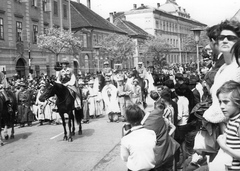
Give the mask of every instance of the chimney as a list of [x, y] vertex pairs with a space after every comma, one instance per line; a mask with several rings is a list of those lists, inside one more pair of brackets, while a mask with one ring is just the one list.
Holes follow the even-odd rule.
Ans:
[[133, 9], [137, 9], [137, 4], [133, 4]]
[[187, 10], [183, 9], [184, 12], [187, 12], [185, 11]]
[[179, 11], [181, 11], [181, 7], [179, 7]]
[[91, 8], [91, 1], [89, 0], [87, 0], [87, 6], [90, 10]]
[[80, 0], [77, 0], [78, 3], [80, 3]]
[[141, 7], [144, 7], [144, 4], [141, 4]]
[[109, 16], [110, 23], [113, 23], [113, 13], [109, 13], [109, 15], [110, 17]]

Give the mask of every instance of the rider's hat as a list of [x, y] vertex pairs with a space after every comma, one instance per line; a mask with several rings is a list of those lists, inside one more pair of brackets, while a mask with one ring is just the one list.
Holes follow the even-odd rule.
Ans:
[[144, 63], [142, 62], [138, 62], [138, 65], [142, 65]]
[[94, 84], [93, 80], [91, 80], [87, 83], [90, 84]]
[[63, 64], [69, 64], [69, 61], [66, 59], [62, 59], [60, 63]]
[[106, 61], [105, 60], [104, 65], [109, 65], [109, 63], [110, 62]]
[[135, 82], [139, 83], [138, 79], [135, 78], [133, 81], [133, 84]]

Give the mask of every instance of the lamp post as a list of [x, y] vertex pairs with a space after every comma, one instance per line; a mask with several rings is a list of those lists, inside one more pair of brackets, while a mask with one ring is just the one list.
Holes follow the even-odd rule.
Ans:
[[195, 28], [190, 30], [193, 31], [194, 35], [195, 43], [196, 43], [197, 55], [197, 71], [200, 76], [199, 60], [199, 46], [200, 34], [203, 29], [201, 28]]
[[31, 43], [29, 41], [28, 46], [28, 53], [29, 59], [28, 57], [29, 69], [29, 76], [31, 73], [31, 48], [30, 50], [31, 46]]

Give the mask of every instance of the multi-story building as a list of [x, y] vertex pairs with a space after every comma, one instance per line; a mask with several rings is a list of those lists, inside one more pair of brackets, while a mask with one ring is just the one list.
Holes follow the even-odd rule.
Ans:
[[[189, 13], [185, 9], [181, 7], [177, 4], [176, 0], [166, 0], [166, 3], [161, 6], [158, 2], [156, 7], [152, 7], [142, 4], [137, 8], [137, 4], [133, 4], [133, 9], [124, 13], [126, 20], [131, 22], [143, 29], [145, 31], [154, 36], [160, 35], [166, 39], [168, 43], [169, 43], [176, 47], [176, 49], [173, 53], [172, 51], [166, 60], [170, 63], [182, 63], [189, 62], [191, 58], [192, 60], [196, 60], [196, 53], [188, 53], [183, 50], [183, 39], [190, 33], [192, 28], [201, 27], [205, 29], [206, 25], [191, 18]], [[151, 59], [147, 59], [147, 61], [151, 61]]]
[[113, 69], [114, 65], [109, 59], [108, 59], [104, 56], [100, 56], [99, 54], [99, 50], [100, 46], [98, 45], [99, 43], [103, 38], [105, 36], [111, 33], [114, 33], [122, 35], [127, 35], [127, 33], [123, 30], [122, 29], [117, 27], [91, 10], [91, 4], [90, 0], [87, 0], [87, 6], [84, 5], [79, 2], [71, 2], [72, 30], [75, 34], [77, 36], [81, 37], [83, 45], [82, 50], [77, 57], [79, 61], [80, 65], [80, 70], [84, 73], [100, 71], [103, 67], [103, 63], [108, 60], [111, 64]]
[[143, 50], [141, 47], [145, 42], [146, 39], [149, 38], [150, 34], [145, 31], [131, 22], [126, 20], [126, 18], [123, 11], [118, 13], [114, 12], [112, 13], [110, 13], [109, 21], [126, 32], [130, 38], [134, 41], [135, 45], [134, 53], [127, 61], [123, 61], [123, 64], [122, 64], [124, 68], [130, 68], [137, 67], [139, 61], [147, 63], [148, 64], [144, 66], [148, 66], [149, 63], [145, 62], [143, 55]]
[[65, 0], [2, 0], [0, 3], [0, 59], [0, 70], [6, 71], [7, 77], [11, 77], [17, 75], [20, 77], [26, 77], [31, 69], [34, 75], [39, 75], [43, 72], [50, 75], [54, 73], [55, 56], [48, 52], [44, 52], [40, 50], [37, 46], [37, 35], [44, 33], [45, 29], [51, 27], [59, 27], [65, 29], [69, 29], [70, 21], [69, 5], [69, 1]]

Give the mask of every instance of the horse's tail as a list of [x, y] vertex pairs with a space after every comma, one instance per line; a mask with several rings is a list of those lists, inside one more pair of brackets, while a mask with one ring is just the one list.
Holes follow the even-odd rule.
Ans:
[[80, 110], [75, 110], [77, 109], [74, 110], [75, 114], [75, 118], [77, 122], [77, 124], [81, 124], [80, 123], [83, 118], [83, 110], [82, 109]]

